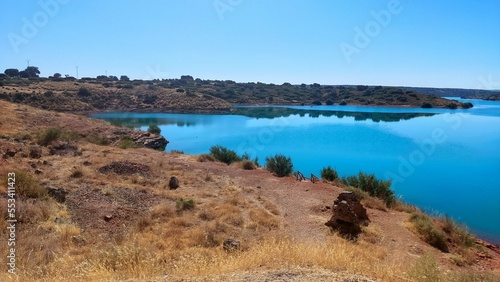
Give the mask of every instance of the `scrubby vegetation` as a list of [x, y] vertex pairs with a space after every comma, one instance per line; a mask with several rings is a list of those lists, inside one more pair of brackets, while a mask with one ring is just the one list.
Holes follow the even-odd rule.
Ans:
[[137, 148], [137, 144], [135, 143], [131, 137], [127, 136], [125, 136], [118, 142], [117, 146], [122, 149], [135, 148]]
[[218, 145], [210, 147], [210, 155], [217, 160], [224, 163], [228, 164], [228, 165], [232, 163], [237, 161], [241, 161], [241, 157], [238, 156], [236, 152], [225, 147]]
[[390, 189], [391, 181], [384, 181], [377, 179], [374, 174], [367, 174], [360, 171], [357, 176], [353, 176], [343, 177], [341, 180], [342, 183], [349, 186], [355, 187], [367, 192], [370, 196], [377, 197], [383, 200], [388, 207], [392, 206], [396, 203], [396, 199], [394, 195], [394, 192]]
[[413, 224], [424, 241], [444, 252], [448, 252], [448, 246], [446, 242], [446, 233], [435, 224], [434, 219], [420, 212], [411, 214], [410, 220]]
[[[24, 171], [14, 171], [15, 175], [15, 180], [16, 194], [19, 196], [38, 199], [39, 198], [45, 198], [47, 195], [47, 190], [42, 188], [39, 184], [37, 180], [30, 174]], [[3, 182], [7, 184], [7, 181]]]
[[159, 125], [153, 124], [149, 126], [148, 131], [150, 133], [155, 134], [159, 134], [161, 133], [161, 129], [157, 126]]
[[275, 174], [279, 177], [282, 177], [290, 175], [293, 171], [293, 164], [291, 158], [281, 154], [276, 154], [275, 156], [271, 157], [266, 157], [266, 168], [271, 172]]
[[323, 168], [320, 173], [321, 174], [321, 178], [328, 181], [333, 181], [337, 179], [338, 179], [338, 175], [337, 171], [329, 166], [324, 168]]
[[37, 143], [43, 146], [47, 146], [48, 145], [59, 138], [61, 136], [62, 132], [62, 130], [58, 128], [49, 128], [39, 135], [37, 139]]
[[176, 207], [178, 211], [190, 210], [194, 208], [195, 207], [195, 203], [193, 199], [185, 199], [181, 198], [176, 201]]
[[455, 254], [449, 257], [454, 263], [460, 266], [473, 264], [475, 261], [474, 248], [476, 244], [473, 237], [469, 233], [466, 228], [456, 223], [454, 220], [447, 216], [436, 218], [431, 217], [420, 211], [416, 211], [411, 214], [410, 221], [413, 225], [418, 235], [426, 242], [438, 249], [444, 252], [449, 252], [453, 247]]

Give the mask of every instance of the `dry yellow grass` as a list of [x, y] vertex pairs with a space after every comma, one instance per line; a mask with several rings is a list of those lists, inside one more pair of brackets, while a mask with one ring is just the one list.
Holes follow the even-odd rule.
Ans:
[[[358, 274], [383, 281], [409, 281], [416, 279], [409, 270], [414, 266], [417, 273], [428, 271], [427, 264], [419, 264], [401, 248], [401, 255], [405, 260], [394, 259], [391, 239], [386, 238], [386, 231], [376, 225], [366, 227], [357, 242], [348, 241], [328, 232], [321, 222], [325, 222], [330, 214], [314, 214], [319, 229], [307, 229], [312, 225], [295, 225], [291, 223], [292, 217], [311, 212], [307, 197], [312, 197], [311, 192], [294, 203], [306, 206], [288, 205], [284, 196], [290, 191], [301, 192], [305, 184], [310, 190], [313, 184], [296, 182], [292, 179], [277, 179], [261, 169], [249, 171], [209, 162], [198, 162], [195, 157], [179, 154], [169, 154], [141, 148], [124, 150], [110, 146], [99, 146], [80, 139], [72, 142], [83, 151], [81, 156], [52, 156], [45, 154], [40, 161], [21, 157], [0, 162], [0, 176], [14, 170], [32, 172], [34, 162], [44, 173], [32, 175], [36, 185], [62, 187], [69, 191], [68, 198], [82, 205], [95, 201], [96, 207], [89, 210], [87, 215], [77, 214], [75, 206], [55, 202], [52, 198], [18, 199], [18, 219], [21, 225], [18, 231], [18, 277], [13, 277], [4, 272], [0, 273], [0, 281], [111, 281], [161, 279], [168, 273], [168, 279], [179, 279], [212, 277], [214, 281], [236, 272], [295, 268], [314, 269], [318, 268], [350, 274]], [[98, 172], [100, 168], [113, 162], [127, 161], [148, 164], [152, 176], [108, 174]], [[290, 239], [293, 229], [287, 226], [312, 232], [326, 231], [317, 240]], [[229, 238], [241, 241], [241, 251], [228, 254], [222, 250], [222, 242]], [[1, 212], [0, 235], [6, 239], [5, 197], [0, 197]], [[194, 208], [180, 211], [176, 211], [176, 202], [181, 198], [195, 200]], [[176, 190], [167, 190], [169, 178], [174, 175], [180, 178], [181, 186]], [[104, 222], [100, 213], [101, 208], [116, 216], [108, 223]], [[82, 172], [81, 177], [70, 177], [76, 168]], [[0, 248], [3, 263], [7, 254], [6, 248]], [[0, 192], [6, 193], [6, 185], [2, 180]], [[255, 179], [264, 179], [264, 184], [254, 184]], [[247, 172], [254, 175], [252, 181], [247, 180]], [[390, 212], [378, 212], [390, 217]], [[0, 106], [9, 112], [5, 105], [0, 102]], [[83, 195], [81, 199], [75, 199], [75, 195]], [[293, 209], [301, 209], [291, 216]], [[17, 132], [12, 127], [8, 134]], [[106, 228], [115, 228], [108, 234]], [[84, 161], [92, 164], [84, 167]], [[282, 185], [284, 194], [278, 190]], [[29, 113], [36, 116], [36, 110]], [[312, 200], [311, 205], [319, 205]], [[59, 118], [67, 117], [61, 113]]]

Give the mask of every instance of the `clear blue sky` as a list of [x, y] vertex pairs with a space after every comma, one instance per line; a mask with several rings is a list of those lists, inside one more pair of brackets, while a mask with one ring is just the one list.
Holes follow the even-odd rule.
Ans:
[[231, 79], [239, 82], [294, 83], [353, 84], [473, 88], [500, 88], [500, 0], [473, 1], [444, 0], [394, 1], [361, 1], [341, 0], [337, 1], [251, 0], [133, 1], [59, 0], [22, 1], [2, 0], [0, 4], [0, 72], [7, 68], [25, 69], [29, 58], [30, 64], [40, 68], [42, 77], [58, 72], [75, 76], [77, 65], [80, 77], [106, 74], [119, 76], [124, 74], [132, 78], [176, 78], [185, 74], [204, 79]]

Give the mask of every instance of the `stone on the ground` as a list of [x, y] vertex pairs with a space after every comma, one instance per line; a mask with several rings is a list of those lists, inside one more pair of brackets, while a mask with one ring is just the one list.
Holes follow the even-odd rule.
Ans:
[[169, 181], [169, 185], [168, 183], [169, 189], [173, 190], [178, 188], [179, 186], [179, 180], [176, 178], [178, 177], [172, 176]]
[[368, 225], [369, 219], [367, 215], [366, 210], [361, 204], [353, 192], [345, 191], [340, 193], [339, 197], [334, 201], [333, 208], [333, 216], [325, 225], [337, 230], [342, 234], [350, 235], [354, 236], [358, 235], [361, 231], [360, 225]]

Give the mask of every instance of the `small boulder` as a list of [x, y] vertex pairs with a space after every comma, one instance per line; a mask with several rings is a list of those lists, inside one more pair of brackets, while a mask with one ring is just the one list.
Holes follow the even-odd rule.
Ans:
[[113, 216], [108, 214], [109, 215], [106, 215], [102, 218], [107, 222], [112, 221], [110, 220], [114, 217]]
[[176, 178], [178, 177], [172, 176], [169, 181], [169, 184], [168, 185], [170, 190], [174, 190], [178, 188], [179, 186], [179, 180]]
[[230, 239], [226, 239], [223, 243], [223, 249], [227, 252], [232, 252], [236, 251], [240, 249], [240, 242], [236, 240], [229, 238]]
[[339, 197], [334, 201], [333, 208], [333, 216], [325, 225], [330, 227], [342, 234], [347, 235], [353, 236], [357, 236], [361, 231], [360, 224], [364, 225], [368, 225], [369, 221], [365, 208], [361, 204], [353, 192], [345, 191], [340, 193]]

